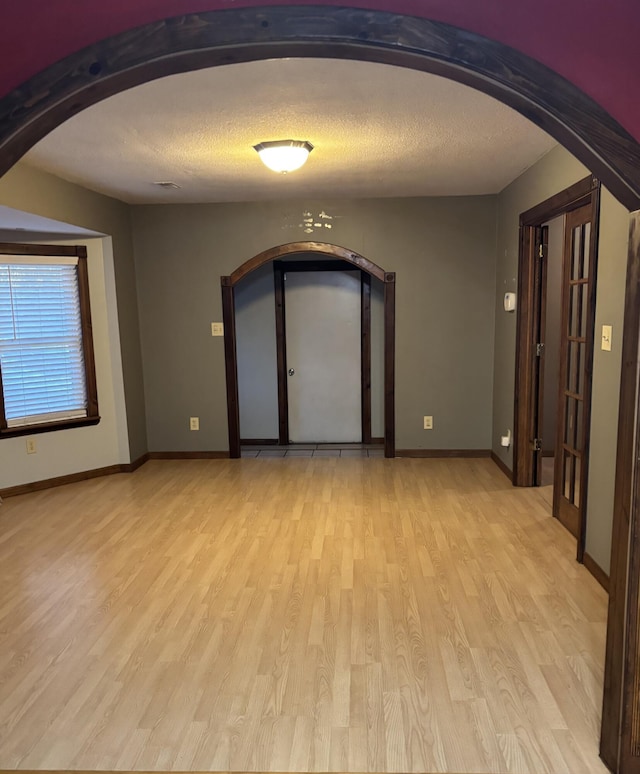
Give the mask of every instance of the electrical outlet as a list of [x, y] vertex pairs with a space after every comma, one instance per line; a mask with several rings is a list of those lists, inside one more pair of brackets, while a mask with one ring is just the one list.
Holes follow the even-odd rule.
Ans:
[[37, 453], [36, 438], [26, 438], [26, 450], [27, 454], [32, 454]]
[[199, 417], [190, 417], [190, 430], [193, 431], [198, 431], [199, 429]]
[[433, 429], [433, 416], [424, 416], [424, 428], [425, 430], [429, 430]]

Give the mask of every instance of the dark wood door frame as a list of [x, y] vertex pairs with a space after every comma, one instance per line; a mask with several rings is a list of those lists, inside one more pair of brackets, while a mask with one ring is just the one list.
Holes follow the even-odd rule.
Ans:
[[[597, 251], [598, 233], [598, 218], [600, 182], [594, 177], [589, 176], [521, 214], [517, 297], [516, 358], [514, 414], [514, 435], [513, 482], [515, 486], [533, 486], [536, 482], [536, 471], [537, 455], [531, 445], [535, 436], [538, 407], [538, 394], [536, 388], [536, 346], [540, 324], [538, 295], [540, 291], [539, 260], [536, 252], [540, 242], [542, 226], [551, 219], [589, 203], [594, 207], [595, 218], [592, 239]], [[593, 329], [593, 316], [589, 323]], [[593, 347], [591, 347], [591, 360], [593, 355]]]
[[[354, 266], [347, 262], [328, 259], [293, 261], [273, 260], [274, 275], [278, 388], [279, 444], [286, 444], [290, 442], [288, 415], [289, 417], [286, 340], [285, 274], [292, 271], [354, 271]], [[361, 392], [361, 430], [362, 444], [372, 444], [371, 422], [371, 274], [360, 270], [361, 290], [361, 346], [360, 350]]]
[[[534, 326], [534, 340], [546, 343], [547, 297], [548, 265], [548, 249], [549, 229], [547, 225], [535, 229], [535, 240], [544, 259], [539, 261], [535, 276], [536, 287], [534, 289], [534, 297], [540, 300], [538, 309], [534, 311], [533, 320]], [[534, 362], [532, 408], [534, 413], [532, 418], [533, 426], [538, 428], [537, 435], [544, 441], [540, 428], [544, 426], [545, 406], [545, 391], [544, 386], [546, 357], [536, 357]], [[542, 478], [542, 462], [545, 447], [535, 455], [537, 459], [534, 468], [535, 484], [540, 485]], [[556, 440], [554, 437], [553, 442], [555, 451]]]
[[285, 339], [286, 331], [284, 273], [282, 268], [283, 262], [275, 259], [273, 263], [274, 273], [275, 323], [276, 337], [278, 405], [278, 440], [280, 444], [287, 444], [289, 440], [288, 401], [288, 388]]
[[373, 443], [372, 434], [371, 370], [372, 341], [371, 326], [371, 275], [361, 271], [361, 415], [362, 443], [369, 444]]
[[[632, 750], [626, 725], [621, 728], [623, 696], [637, 671], [632, 662], [635, 651], [627, 645], [637, 633], [637, 611], [626, 602], [636, 600], [640, 561], [637, 539], [629, 551], [630, 536], [637, 538], [640, 521], [638, 425], [640, 321], [640, 145], [609, 114], [580, 89], [540, 63], [507, 46], [463, 29], [414, 16], [363, 9], [290, 5], [252, 8], [232, 8], [162, 20], [102, 40], [54, 64], [0, 99], [0, 174], [4, 174], [39, 140], [76, 113], [114, 94], [166, 75], [220, 65], [278, 57], [315, 56], [373, 61], [429, 72], [475, 87], [523, 114], [556, 139], [593, 172], [624, 206], [633, 211], [627, 277], [619, 428], [604, 705], [601, 752], [609, 768], [640, 773], [640, 756]], [[233, 284], [223, 286], [223, 301], [228, 319], [233, 320]], [[229, 410], [237, 412], [237, 390], [227, 382]], [[385, 300], [393, 303], [395, 283], [385, 281]], [[384, 357], [386, 370], [393, 367], [389, 346]], [[385, 322], [385, 337], [392, 336], [392, 326]], [[229, 342], [224, 341], [228, 359], [233, 356]]]
[[630, 222], [622, 353], [622, 367], [619, 410], [617, 454], [609, 593], [609, 599], [600, 750], [601, 757], [611, 770], [624, 774], [640, 774], [640, 610], [639, 579], [640, 575], [640, 447], [640, 210], [631, 214]]
[[[540, 246], [545, 250], [543, 225], [555, 217], [566, 214], [584, 206], [590, 206], [592, 227], [589, 259], [591, 281], [586, 325], [585, 380], [583, 408], [584, 434], [584, 449], [580, 471], [580, 500], [577, 542], [577, 560], [583, 563], [585, 550], [591, 404], [591, 387], [593, 360], [599, 221], [600, 183], [596, 178], [589, 176], [520, 215], [520, 238], [517, 330], [513, 483], [518, 486], [532, 486], [538, 483], [539, 458], [542, 452], [533, 450], [532, 440], [537, 435], [540, 422], [540, 400], [542, 369], [538, 370], [539, 359], [536, 355], [536, 342], [540, 340], [540, 329], [545, 323], [544, 294], [545, 260], [541, 270], [540, 258], [537, 253]], [[554, 486], [554, 515], [558, 515], [560, 504], [559, 494]], [[560, 384], [559, 412], [563, 412], [560, 401], [564, 399], [564, 392]], [[557, 458], [554, 481], [557, 482], [560, 462]], [[565, 309], [563, 309], [562, 324], [566, 325]], [[558, 439], [562, 435], [558, 426]]]
[[[367, 275], [381, 281], [384, 286], [384, 441], [385, 457], [395, 457], [395, 273], [385, 271], [375, 264], [357, 253], [336, 245], [314, 242], [296, 242], [271, 248], [255, 256], [244, 263], [230, 275], [221, 277], [227, 395], [227, 404], [230, 458], [241, 457], [234, 292], [235, 286], [246, 276], [266, 263], [278, 261], [275, 271], [276, 336], [284, 342], [284, 293], [282, 285], [282, 260], [288, 256], [315, 253], [328, 259], [345, 263]], [[279, 436], [288, 440], [288, 425], [286, 399], [286, 358], [283, 346], [278, 346]], [[368, 388], [370, 392], [370, 354], [368, 364], [369, 371]], [[322, 268], [328, 268], [331, 264], [323, 261]], [[369, 402], [369, 436], [370, 432], [370, 406]], [[370, 338], [364, 346], [370, 347]], [[363, 373], [363, 391], [365, 381]]]

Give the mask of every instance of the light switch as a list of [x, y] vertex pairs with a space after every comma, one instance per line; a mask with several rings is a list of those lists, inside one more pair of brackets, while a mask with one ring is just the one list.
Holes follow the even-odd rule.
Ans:
[[504, 310], [508, 312], [513, 312], [516, 308], [516, 294], [513, 292], [507, 292], [504, 296]]
[[212, 322], [211, 325], [211, 332], [212, 336], [217, 336], [219, 337], [224, 335], [224, 327], [222, 322]]
[[612, 325], [602, 325], [602, 332], [601, 349], [605, 351], [611, 351], [612, 333]]

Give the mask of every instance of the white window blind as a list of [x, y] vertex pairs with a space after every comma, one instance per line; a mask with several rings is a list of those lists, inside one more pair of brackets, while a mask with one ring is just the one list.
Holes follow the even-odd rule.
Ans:
[[38, 258], [36, 262], [20, 259], [8, 261], [0, 256], [0, 361], [6, 421], [8, 428], [87, 416], [87, 403], [77, 268], [77, 258], [59, 259]]

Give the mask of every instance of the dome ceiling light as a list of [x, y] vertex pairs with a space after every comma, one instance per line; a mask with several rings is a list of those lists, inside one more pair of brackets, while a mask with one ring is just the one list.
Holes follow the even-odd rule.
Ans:
[[262, 142], [254, 146], [262, 161], [268, 168], [277, 173], [285, 174], [296, 170], [303, 166], [314, 146], [309, 141], [285, 140]]

